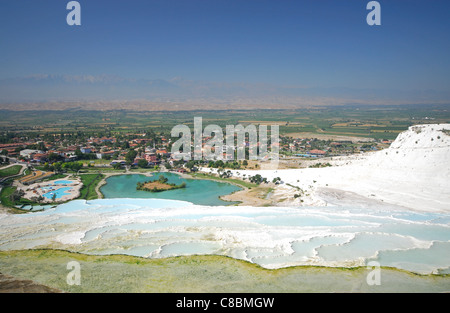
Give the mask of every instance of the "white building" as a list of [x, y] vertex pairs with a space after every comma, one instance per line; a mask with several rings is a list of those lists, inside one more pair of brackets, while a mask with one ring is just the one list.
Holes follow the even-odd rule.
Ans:
[[43, 154], [46, 152], [39, 150], [26, 149], [21, 151], [20, 152], [20, 156], [26, 158], [30, 158], [35, 154]]

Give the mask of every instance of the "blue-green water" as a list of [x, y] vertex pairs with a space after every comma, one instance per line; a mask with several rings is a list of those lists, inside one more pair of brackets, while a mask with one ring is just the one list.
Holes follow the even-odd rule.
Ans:
[[67, 193], [65, 192], [73, 188], [71, 187], [63, 187], [61, 188], [47, 192], [48, 193], [43, 194], [43, 197], [50, 199], [52, 199], [55, 194], [55, 199], [59, 199], [63, 196], [66, 195], [70, 195], [70, 193]]
[[[169, 199], [187, 201], [195, 204], [215, 206], [235, 204], [236, 202], [223, 201], [218, 197], [240, 190], [240, 188], [231, 184], [209, 180], [197, 179], [187, 179], [183, 178], [179, 175], [171, 173], [154, 173], [153, 177], [137, 174], [121, 175], [109, 177], [106, 181], [107, 183], [100, 190], [106, 198], [110, 199], [115, 198], [150, 198]], [[164, 177], [168, 178], [168, 182], [178, 185], [185, 181], [186, 188], [170, 190], [161, 192], [153, 192], [136, 190], [136, 186], [138, 182], [152, 181], [158, 179], [160, 175], [164, 175]]]
[[175, 174], [164, 174], [171, 183], [179, 184], [185, 182], [188, 188], [154, 193], [136, 190], [136, 183], [158, 179], [159, 172], [152, 177], [136, 174], [109, 177], [106, 185], [101, 189], [107, 199], [69, 201], [42, 211], [28, 214], [0, 214], [0, 250], [15, 250], [47, 247], [65, 249], [94, 254], [126, 254], [153, 258], [197, 254], [218, 254], [246, 260], [267, 268], [277, 268], [299, 265], [314, 265], [347, 267], [364, 266], [373, 260], [382, 266], [393, 267], [423, 274], [437, 273], [450, 274], [450, 219], [448, 213], [432, 213], [393, 209], [383, 206], [371, 208], [354, 206], [298, 207], [266, 207], [226, 206], [230, 203], [220, 200], [219, 196], [238, 190], [235, 185], [207, 180], [184, 179]]
[[61, 249], [90, 254], [125, 254], [155, 258], [183, 255], [202, 254], [224, 255], [252, 262], [266, 268], [278, 268], [299, 265], [311, 265], [347, 267], [365, 266], [374, 261], [383, 266], [394, 267], [422, 274], [450, 274], [450, 227], [447, 214], [409, 212], [350, 207], [262, 207], [197, 205], [179, 200], [157, 199], [115, 198], [117, 199], [75, 200], [42, 211], [25, 214], [0, 214], [0, 250], [13, 250], [43, 248]]

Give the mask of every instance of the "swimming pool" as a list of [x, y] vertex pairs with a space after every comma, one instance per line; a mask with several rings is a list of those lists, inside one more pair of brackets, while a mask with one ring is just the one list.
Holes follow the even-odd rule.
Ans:
[[63, 187], [58, 189], [50, 191], [42, 195], [44, 197], [48, 199], [53, 199], [53, 196], [56, 195], [55, 198], [55, 199], [59, 199], [63, 197], [65, 195], [70, 195], [70, 193], [67, 193], [65, 192], [71, 189], [71, 187]]
[[74, 183], [76, 181], [64, 180], [60, 180], [56, 181], [52, 184], [57, 185], [65, 185]]

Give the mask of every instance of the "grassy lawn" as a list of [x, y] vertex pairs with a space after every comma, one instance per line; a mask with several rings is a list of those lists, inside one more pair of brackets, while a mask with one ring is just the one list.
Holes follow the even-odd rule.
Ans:
[[81, 180], [83, 184], [83, 186], [80, 191], [80, 195], [79, 199], [91, 200], [99, 198], [96, 192], [96, 187], [103, 178], [105, 176], [99, 173], [95, 173], [97, 174], [84, 174], [80, 175]]
[[19, 174], [20, 171], [22, 167], [20, 165], [16, 165], [6, 168], [0, 169], [0, 178], [4, 177], [11, 176]]
[[100, 167], [102, 168], [96, 167], [84, 167], [82, 168], [84, 169], [80, 170], [80, 174], [85, 173], [93, 173], [91, 172], [98, 173], [99, 171], [103, 172], [114, 173], [124, 172], [125, 174], [125, 169], [123, 168], [117, 169], [117, 170], [111, 167]]
[[10, 200], [10, 196], [13, 194], [16, 189], [16, 187], [8, 186], [4, 186], [1, 191], [0, 194], [0, 196], [1, 204], [7, 207], [14, 207], [15, 203], [14, 202]]
[[109, 165], [111, 161], [112, 160], [100, 159], [96, 159], [92, 160], [84, 160], [80, 161], [83, 162], [86, 167], [87, 167], [88, 164], [95, 165]]

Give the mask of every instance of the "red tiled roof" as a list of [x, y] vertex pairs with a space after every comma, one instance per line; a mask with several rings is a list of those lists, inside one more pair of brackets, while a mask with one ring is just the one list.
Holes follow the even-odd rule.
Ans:
[[311, 150], [308, 152], [311, 154], [326, 154], [326, 152], [321, 150], [315, 149]]

